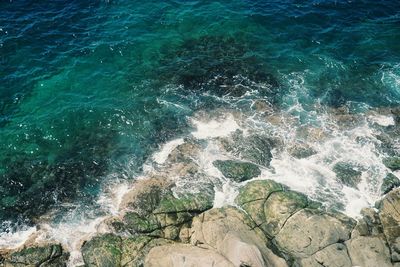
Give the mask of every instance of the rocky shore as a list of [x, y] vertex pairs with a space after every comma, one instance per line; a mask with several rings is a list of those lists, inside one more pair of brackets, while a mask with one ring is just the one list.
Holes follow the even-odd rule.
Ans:
[[[83, 243], [81, 250], [85, 266], [227, 266], [365, 266], [400, 266], [400, 189], [394, 189], [376, 204], [376, 208], [365, 208], [362, 212], [363, 217], [357, 221], [339, 212], [328, 212], [319, 203], [312, 201], [305, 196], [271, 180], [258, 180], [250, 181], [241, 188], [235, 200], [236, 206], [213, 208], [213, 193], [209, 192], [182, 195], [177, 198], [172, 191], [173, 183], [161, 177], [153, 177], [137, 182], [133, 190], [125, 196], [124, 203], [127, 211], [120, 217], [111, 218], [105, 222], [109, 227], [110, 233], [98, 235]], [[66, 266], [70, 254], [59, 244], [44, 244], [15, 251], [10, 251], [2, 256], [2, 266]], [[229, 174], [243, 176], [244, 170], [254, 174], [254, 168], [239, 162], [228, 162], [226, 168], [232, 167]], [[179, 169], [186, 174], [195, 171], [195, 165], [189, 161], [182, 160]], [[175, 156], [183, 156], [176, 150]], [[169, 160], [175, 161], [173, 153]]]
[[[134, 198], [140, 201], [133, 203], [137, 210], [128, 212], [121, 218], [114, 218], [107, 222], [114, 231], [110, 233], [99, 235], [83, 243], [81, 250], [86, 266], [251, 266], [382, 266], [400, 266], [400, 189], [392, 190], [377, 204], [375, 209], [367, 208], [362, 211], [363, 217], [357, 221], [337, 212], [325, 212], [318, 203], [311, 201], [304, 195], [290, 190], [284, 186], [270, 180], [258, 180], [247, 183], [241, 190], [236, 199], [237, 207], [212, 208], [212, 200], [205, 195], [188, 195], [178, 199], [173, 196], [163, 182], [156, 178], [152, 178], [141, 185]], [[58, 243], [31, 247], [3, 255], [2, 266], [66, 266], [69, 254]]]
[[[270, 167], [273, 149], [281, 147], [281, 141], [276, 138], [254, 134], [243, 135], [239, 130], [227, 137], [213, 137], [212, 141], [227, 154], [237, 156], [213, 160], [210, 168], [216, 168], [227, 181], [239, 185], [232, 204], [216, 207], [216, 187], [221, 187], [220, 181], [213, 180], [197, 160], [205, 149], [209, 149], [200, 138], [186, 139], [175, 146], [167, 155], [165, 161], [146, 176], [135, 181], [120, 203], [120, 214], [103, 221], [102, 228], [108, 230], [82, 241], [80, 250], [84, 266], [90, 267], [129, 266], [166, 267], [171, 266], [236, 266], [240, 267], [277, 266], [313, 266], [318, 267], [349, 266], [375, 267], [400, 266], [400, 196], [399, 179], [391, 172], [383, 181], [381, 192], [385, 194], [372, 208], [363, 208], [360, 218], [354, 219], [307, 196], [275, 181], [261, 177], [262, 169]], [[32, 242], [20, 248], [1, 252], [0, 265], [8, 267], [37, 266], [76, 266], [70, 262], [70, 251], [58, 243]], [[333, 168], [336, 178], [349, 188], [357, 187], [361, 180], [362, 170], [346, 163], [337, 162]], [[294, 158], [307, 158], [317, 153], [310, 145], [299, 143], [287, 149]], [[393, 155], [382, 160], [388, 169], [394, 172], [399, 169], [399, 158]], [[313, 134], [307, 134], [307, 138], [313, 138]]]

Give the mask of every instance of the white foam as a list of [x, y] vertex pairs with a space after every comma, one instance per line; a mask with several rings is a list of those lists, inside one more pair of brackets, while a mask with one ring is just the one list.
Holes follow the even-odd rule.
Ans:
[[167, 159], [169, 154], [179, 145], [184, 143], [184, 139], [180, 138], [168, 142], [163, 145], [160, 151], [156, 152], [152, 157], [155, 162], [159, 164], [163, 164]]
[[195, 119], [191, 120], [192, 124], [196, 127], [196, 130], [191, 133], [195, 138], [199, 139], [203, 139], [219, 137], [225, 137], [240, 128], [232, 115], [228, 113], [223, 119], [219, 120], [211, 120], [206, 122]]
[[387, 127], [388, 126], [395, 125], [395, 122], [393, 116], [386, 115], [372, 115], [368, 117], [370, 118], [369, 119], [377, 124], [381, 126]]
[[0, 233], [0, 248], [4, 248], [13, 249], [19, 247], [25, 243], [29, 238], [30, 237], [37, 232], [37, 231], [36, 227], [28, 227], [15, 232], [4, 232]]

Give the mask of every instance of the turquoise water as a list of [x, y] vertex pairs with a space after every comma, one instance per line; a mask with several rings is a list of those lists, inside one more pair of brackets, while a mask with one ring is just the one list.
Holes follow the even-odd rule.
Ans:
[[194, 112], [232, 105], [227, 99], [241, 99], [250, 90], [253, 98], [264, 97], [279, 110], [295, 104], [289, 96], [297, 79], [308, 91], [296, 94], [296, 101], [305, 107], [305, 114], [300, 114], [307, 121], [307, 105], [319, 101], [323, 106], [338, 107], [348, 103], [357, 103], [375, 107], [392, 107], [400, 104], [400, 2], [396, 1], [253, 1], [77, 1], [0, 1], [0, 219], [3, 223], [3, 230], [9, 230], [10, 225], [33, 224], [35, 219], [51, 210], [57, 212], [78, 205], [92, 205], [104, 185], [119, 180], [134, 179], [142, 170], [143, 163], [163, 143], [190, 131], [188, 119]]

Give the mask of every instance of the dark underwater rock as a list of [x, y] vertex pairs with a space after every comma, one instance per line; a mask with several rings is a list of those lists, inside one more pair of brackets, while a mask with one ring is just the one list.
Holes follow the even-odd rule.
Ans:
[[309, 157], [317, 153], [317, 151], [310, 146], [306, 144], [297, 144], [289, 148], [289, 154], [294, 157], [300, 159]]
[[386, 194], [395, 188], [400, 187], [400, 180], [398, 177], [391, 173], [389, 173], [383, 180], [383, 182], [381, 186], [381, 190], [382, 194]]
[[362, 173], [357, 167], [350, 163], [346, 162], [339, 162], [334, 165], [333, 170], [336, 174], [336, 177], [345, 185], [356, 188], [360, 181], [361, 181], [361, 177]]
[[389, 157], [384, 159], [383, 158], [383, 163], [385, 166], [393, 171], [400, 170], [400, 157]]
[[248, 136], [244, 136], [241, 131], [236, 131], [231, 138], [221, 138], [220, 141], [222, 145], [225, 150], [242, 159], [267, 167], [269, 167], [272, 159], [272, 155], [271, 151], [280, 145], [280, 141], [270, 137], [263, 135], [256, 134], [252, 134]]
[[213, 165], [221, 171], [224, 176], [233, 180], [236, 182], [242, 182], [251, 179], [260, 175], [261, 173], [260, 169], [255, 165], [251, 163], [247, 162], [243, 162], [234, 160], [218, 160], [213, 162]]
[[252, 45], [241, 38], [205, 35], [197, 38], [185, 40], [179, 47], [171, 50], [164, 56], [161, 63], [164, 67], [159, 74], [159, 78], [174, 82], [183, 86], [185, 90], [200, 91], [208, 91], [219, 96], [227, 95], [238, 97], [244, 95], [247, 91], [256, 90], [263, 94], [268, 94], [275, 90], [279, 86], [277, 80], [266, 69], [263, 63], [258, 60], [255, 56], [251, 56]]

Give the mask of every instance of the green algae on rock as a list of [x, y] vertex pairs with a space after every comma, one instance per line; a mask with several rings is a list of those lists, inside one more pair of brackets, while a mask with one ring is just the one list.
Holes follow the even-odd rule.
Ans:
[[244, 162], [233, 160], [217, 160], [213, 162], [213, 165], [219, 169], [226, 178], [229, 178], [236, 182], [242, 182], [251, 179], [260, 175], [261, 173], [260, 169], [254, 164], [248, 162]]

